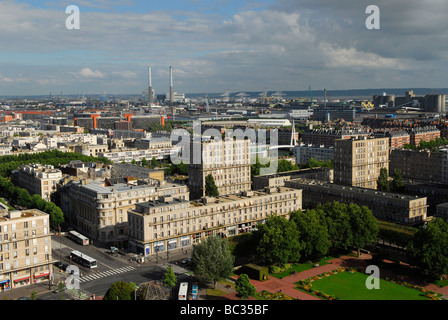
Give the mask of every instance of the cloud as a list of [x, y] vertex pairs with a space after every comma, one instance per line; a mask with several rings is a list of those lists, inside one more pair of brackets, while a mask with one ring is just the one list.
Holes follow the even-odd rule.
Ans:
[[[137, 2], [125, 1], [96, 0], [90, 3], [91, 11], [81, 9], [81, 30], [69, 30], [65, 29], [66, 9], [54, 4], [45, 9], [13, 1], [0, 1], [0, 34], [1, 58], [7, 57], [7, 66], [0, 64], [4, 84], [8, 79], [12, 90], [14, 79], [24, 79], [19, 74], [26, 74], [33, 79], [52, 79], [47, 83], [48, 92], [56, 83], [65, 85], [76, 92], [85, 84], [91, 90], [112, 92], [116, 90], [139, 93], [146, 88], [148, 64], [153, 68], [153, 85], [156, 91], [168, 91], [168, 66], [173, 65], [175, 90], [179, 92], [224, 92], [227, 88], [236, 91], [261, 91], [266, 87], [275, 90], [305, 90], [310, 83], [314, 87], [332, 87], [357, 88], [377, 86], [412, 87], [418, 85], [429, 87], [441, 86], [445, 78], [444, 71], [448, 65], [445, 58], [448, 54], [448, 20], [444, 16], [448, 9], [447, 0], [399, 0], [378, 3], [381, 13], [381, 30], [366, 30], [365, 24], [367, 3], [351, 0], [276, 0], [269, 6], [256, 1], [248, 1], [231, 15], [208, 11], [151, 10], [149, 5], [140, 11], [134, 10], [121, 13], [116, 9], [122, 6], [131, 6]], [[28, 68], [29, 75], [23, 71], [32, 63], [37, 68]], [[220, 3], [199, 2], [211, 7]], [[40, 59], [27, 59], [34, 54]], [[20, 91], [20, 85], [14, 89]]]
[[97, 70], [91, 70], [90, 68], [86, 67], [87, 68], [83, 68], [79, 73], [82, 77], [89, 78], [104, 78], [104, 74], [101, 72]]

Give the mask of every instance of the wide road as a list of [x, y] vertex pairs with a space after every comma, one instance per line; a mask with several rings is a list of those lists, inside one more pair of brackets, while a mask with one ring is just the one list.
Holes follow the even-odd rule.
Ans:
[[[65, 236], [53, 235], [52, 240], [53, 258], [69, 265], [76, 265], [80, 270], [79, 285], [81, 291], [98, 296], [103, 296], [114, 282], [122, 281], [127, 282], [132, 282], [138, 284], [154, 280], [162, 280], [167, 266], [166, 259], [160, 259], [158, 264], [153, 263], [140, 264], [128, 261], [127, 257], [117, 256], [112, 255], [106, 250], [97, 248], [94, 246], [81, 246]], [[71, 262], [69, 259], [70, 251], [77, 250], [97, 260], [98, 267], [93, 269], [88, 269]], [[186, 257], [179, 257], [179, 259], [170, 260], [170, 265], [172, 265], [177, 277], [178, 283], [182, 281], [193, 281], [192, 277], [186, 274], [188, 271], [181, 262]], [[65, 281], [69, 274], [55, 267], [55, 273], [53, 289], [56, 290], [56, 285], [59, 280]], [[59, 294], [51, 292], [39, 295], [38, 300], [55, 300], [59, 299]]]

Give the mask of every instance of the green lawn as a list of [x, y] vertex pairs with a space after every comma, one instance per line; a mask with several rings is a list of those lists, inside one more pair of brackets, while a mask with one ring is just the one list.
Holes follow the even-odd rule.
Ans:
[[421, 291], [407, 287], [384, 280], [380, 279], [380, 289], [367, 289], [365, 284], [368, 275], [358, 272], [353, 273], [347, 272], [342, 272], [312, 282], [312, 288], [336, 297], [342, 300], [428, 300]]

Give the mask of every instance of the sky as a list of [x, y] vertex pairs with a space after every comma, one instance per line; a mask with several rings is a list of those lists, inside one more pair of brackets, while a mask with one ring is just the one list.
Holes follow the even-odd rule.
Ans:
[[[447, 88], [448, 67], [448, 0], [164, 0], [108, 0], [34, 1], [0, 0], [0, 95], [75, 94], [141, 94], [148, 86], [148, 65], [152, 71], [152, 85], [157, 95], [169, 92], [169, 66], [173, 67], [174, 91], [181, 93], [251, 92], [307, 90], [309, 86], [315, 89], [340, 90], [378, 88]], [[72, 21], [73, 16], [65, 10], [70, 4], [79, 7], [79, 29], [67, 29], [66, 20]], [[370, 29], [365, 26], [373, 13], [365, 11], [370, 4], [379, 8], [379, 29]]]

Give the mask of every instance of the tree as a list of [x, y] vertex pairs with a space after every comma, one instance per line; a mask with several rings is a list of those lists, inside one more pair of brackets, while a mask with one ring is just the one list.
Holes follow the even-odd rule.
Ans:
[[331, 203], [331, 202], [319, 205], [316, 209], [317, 214], [321, 217], [321, 221], [326, 225], [331, 243], [332, 243], [332, 247], [340, 247], [346, 249], [350, 246], [352, 242], [352, 238], [350, 222], [347, 205], [336, 201], [335, 201]]
[[321, 220], [316, 210], [308, 210], [305, 212], [298, 210], [299, 211], [292, 212], [289, 219], [294, 222], [300, 232], [300, 240], [303, 241], [304, 247], [302, 253], [305, 260], [317, 258], [325, 255], [331, 246], [331, 242], [329, 238], [329, 234], [326, 225]]
[[146, 158], [144, 156], [141, 161], [141, 166], [144, 167], [148, 164], [148, 162]]
[[400, 193], [405, 191], [406, 187], [403, 181], [401, 169], [395, 169], [393, 175], [393, 179], [391, 185], [391, 191]]
[[121, 281], [112, 284], [110, 288], [109, 288], [104, 296], [103, 300], [134, 300], [134, 286], [128, 283]]
[[258, 244], [255, 249], [257, 255], [261, 262], [267, 265], [275, 264], [279, 265], [290, 262], [298, 262], [300, 259], [300, 253], [304, 247], [303, 243], [300, 239], [300, 233], [296, 225], [293, 221], [288, 221], [284, 216], [271, 215], [264, 224], [258, 224], [258, 230], [253, 234]]
[[407, 248], [407, 254], [412, 264], [417, 266], [421, 271], [424, 278], [431, 281], [441, 277], [443, 275], [448, 273], [448, 222], [447, 222], [441, 218], [434, 218], [434, 219], [426, 223], [426, 225], [415, 233], [414, 237], [409, 244]]
[[238, 279], [237, 279], [235, 284], [235, 288], [238, 293], [239, 296], [243, 298], [247, 298], [254, 295], [256, 290], [254, 285], [251, 284], [249, 278], [247, 274], [241, 274]]
[[388, 177], [388, 173], [387, 168], [384, 168], [384, 167], [380, 169], [380, 173], [378, 178], [377, 181], [377, 189], [381, 191], [385, 191], [388, 192], [390, 191], [390, 187]]
[[159, 165], [159, 161], [154, 157], [152, 157], [151, 162], [151, 166], [154, 167], [158, 167]]
[[233, 270], [233, 264], [235, 259], [232, 254], [227, 240], [218, 236], [210, 236], [199, 243], [193, 246], [193, 250], [191, 260], [192, 269], [195, 275], [203, 283], [211, 281], [215, 289], [216, 285], [216, 282], [229, 276]]
[[167, 270], [164, 275], [163, 280], [163, 285], [170, 288], [174, 287], [176, 285], [177, 279], [172, 267], [169, 264], [167, 267]]
[[219, 195], [219, 193], [218, 189], [216, 185], [212, 174], [210, 174], [206, 176], [205, 181], [205, 195], [209, 197], [218, 197]]
[[352, 244], [357, 250], [357, 257], [361, 256], [360, 255], [360, 249], [377, 241], [379, 230], [378, 223], [376, 219], [373, 215], [371, 210], [365, 206], [361, 207], [355, 204], [351, 203], [348, 207], [348, 212], [351, 229], [351, 238]]

